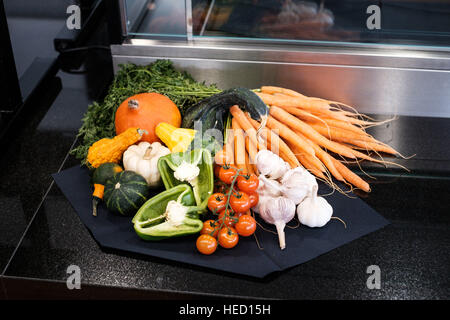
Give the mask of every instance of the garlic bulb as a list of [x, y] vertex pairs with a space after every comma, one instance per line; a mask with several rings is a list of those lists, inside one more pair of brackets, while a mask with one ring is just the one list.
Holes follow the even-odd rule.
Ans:
[[281, 178], [290, 167], [289, 164], [282, 159], [274, 153], [268, 150], [260, 150], [257, 154], [255, 158], [257, 168], [260, 173], [261, 174], [270, 178], [271, 179], [277, 179]]
[[259, 179], [259, 183], [257, 191], [259, 196], [267, 196], [276, 197], [281, 195], [282, 187], [280, 183], [278, 181], [270, 179], [267, 178], [260, 174]]
[[284, 230], [286, 223], [293, 219], [295, 215], [295, 211], [296, 207], [293, 201], [284, 197], [280, 196], [275, 198], [269, 197], [263, 197], [263, 199], [260, 199], [259, 213], [263, 220], [270, 224], [274, 224], [277, 230], [279, 241], [280, 247], [282, 250], [286, 247]]
[[270, 198], [281, 196], [281, 185], [277, 180], [273, 180], [266, 178], [262, 173], [259, 177], [259, 184], [257, 189], [258, 197], [259, 195], [259, 200], [256, 206], [255, 206], [251, 209], [257, 213], [260, 211], [259, 206], [265, 201], [265, 197], [266, 198], [272, 199]]
[[281, 180], [281, 189], [282, 195], [294, 201], [296, 205], [302, 202], [304, 198], [308, 196], [311, 197], [314, 193], [313, 189], [317, 190], [317, 182], [314, 176], [308, 171], [302, 167], [298, 167], [293, 169], [288, 170], [283, 176]]
[[331, 205], [327, 202], [325, 198], [317, 196], [315, 193], [312, 197], [308, 196], [297, 206], [297, 215], [300, 223], [309, 227], [323, 227], [330, 220], [333, 213], [333, 209]]

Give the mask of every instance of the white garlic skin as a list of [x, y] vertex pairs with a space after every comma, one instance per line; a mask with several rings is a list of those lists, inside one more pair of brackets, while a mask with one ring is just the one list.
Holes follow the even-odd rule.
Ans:
[[277, 155], [269, 150], [260, 150], [255, 157], [257, 169], [262, 175], [266, 176], [271, 179], [277, 179], [281, 178], [290, 167], [289, 164], [282, 159]]
[[281, 196], [282, 188], [281, 184], [276, 180], [269, 179], [265, 177], [262, 173], [259, 177], [259, 183], [257, 191], [259, 196], [265, 196], [276, 197]]
[[292, 169], [288, 170], [283, 176], [281, 180], [282, 185], [281, 189], [283, 196], [293, 200], [296, 205], [302, 202], [306, 197], [310, 197], [314, 196], [318, 187], [317, 182], [314, 176], [305, 169], [301, 167], [299, 167]]
[[293, 219], [295, 215], [295, 211], [296, 207], [293, 201], [284, 197], [280, 196], [275, 198], [269, 197], [264, 197], [263, 200], [259, 206], [259, 213], [263, 220], [271, 224], [275, 225], [279, 239], [279, 243], [281, 250], [285, 249], [286, 245], [285, 238], [285, 234], [284, 230], [286, 223]]
[[333, 209], [331, 205], [322, 197], [318, 197], [314, 196], [305, 198], [297, 207], [297, 215], [300, 222], [302, 224], [312, 228], [317, 227], [322, 227], [327, 224], [330, 220], [333, 213]]
[[261, 201], [261, 205], [259, 207], [259, 213], [262, 218], [268, 223], [273, 224], [278, 221], [282, 221], [286, 223], [293, 219], [295, 215], [296, 207], [293, 201], [284, 197], [280, 196], [274, 198], [266, 197]]

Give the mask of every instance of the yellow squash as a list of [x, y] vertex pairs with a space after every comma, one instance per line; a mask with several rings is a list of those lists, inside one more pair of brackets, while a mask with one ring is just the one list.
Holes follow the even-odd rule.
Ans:
[[183, 128], [178, 128], [168, 123], [162, 122], [157, 125], [155, 132], [159, 139], [168, 147], [171, 152], [185, 152], [194, 138], [196, 130]]

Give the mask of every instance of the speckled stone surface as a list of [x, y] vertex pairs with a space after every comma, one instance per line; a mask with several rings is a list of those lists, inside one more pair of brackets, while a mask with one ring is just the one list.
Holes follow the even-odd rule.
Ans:
[[[100, 60], [97, 70], [105, 72], [92, 75], [71, 75], [60, 72], [42, 93], [40, 99], [33, 104], [19, 129], [14, 127], [15, 132], [12, 138], [4, 147], [0, 161], [2, 169], [0, 173], [0, 209], [1, 213], [0, 218], [0, 270], [4, 270], [11, 255], [53, 180], [51, 174], [58, 171], [73, 143], [81, 122], [81, 118], [89, 103], [98, 97], [103, 92], [110, 78], [110, 73], [105, 71], [105, 63]], [[55, 91], [56, 82], [61, 82], [64, 89], [59, 92]]]
[[[311, 261], [283, 272], [271, 275], [261, 280], [217, 272], [211, 270], [123, 252], [101, 250], [80, 221], [68, 202], [56, 187], [52, 189], [6, 273], [6, 276], [29, 277], [64, 281], [67, 277], [66, 270], [69, 265], [76, 264], [82, 269], [82, 284], [102, 285], [181, 292], [258, 298], [307, 299], [438, 299], [449, 298], [449, 257], [450, 241], [448, 211], [448, 203], [442, 202], [431, 209], [423, 205], [420, 197], [414, 202], [410, 201], [418, 191], [435, 193], [439, 190], [449, 190], [450, 182], [410, 180], [388, 184], [392, 189], [383, 185], [376, 185], [371, 196], [365, 200], [393, 223], [389, 226], [334, 250]], [[378, 265], [381, 270], [381, 290], [369, 290], [366, 285], [368, 275], [365, 270], [371, 265]]]
[[[391, 222], [389, 226], [354, 241], [306, 263], [260, 280], [140, 255], [103, 249], [95, 242], [66, 199], [55, 185], [51, 187], [15, 254], [4, 273], [6, 277], [49, 280], [64, 283], [68, 276], [67, 267], [73, 264], [81, 267], [82, 287], [87, 285], [148, 290], [168, 296], [172, 293], [261, 298], [304, 299], [449, 299], [450, 251], [450, 175], [444, 176], [450, 171], [449, 148], [439, 136], [446, 136], [450, 130], [450, 119], [422, 119], [402, 117], [389, 125], [386, 132], [396, 139], [387, 141], [406, 155], [417, 153], [417, 159], [413, 166], [413, 172], [406, 177], [400, 177], [397, 171], [386, 170], [379, 166], [368, 166], [368, 171], [380, 173], [371, 184], [373, 191], [368, 195], [360, 194], [361, 198]], [[79, 85], [79, 80], [64, 78], [66, 84], [58, 99], [44, 116], [35, 119], [35, 126], [22, 129], [7, 157], [2, 157], [2, 165], [0, 193], [0, 206], [3, 213], [0, 228], [0, 262], [5, 265], [51, 183], [50, 174], [58, 170], [72, 144], [81, 115], [92, 95], [84, 84]], [[368, 290], [366, 283], [368, 276], [366, 270], [369, 265], [378, 265], [381, 270], [381, 290]], [[64, 169], [79, 163], [70, 156], [63, 164]], [[14, 282], [7, 281], [6, 290], [13, 290]], [[440, 134], [434, 133], [433, 128], [440, 128]]]

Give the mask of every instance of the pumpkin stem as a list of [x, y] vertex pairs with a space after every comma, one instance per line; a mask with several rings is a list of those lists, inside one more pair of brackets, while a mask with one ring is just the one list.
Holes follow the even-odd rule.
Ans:
[[97, 198], [93, 198], [93, 204], [92, 202], [93, 208], [93, 216], [97, 216], [97, 206], [98, 202]]
[[128, 106], [129, 108], [135, 110], [136, 108], [137, 110], [139, 106], [139, 102], [137, 100], [133, 99], [132, 99], [128, 101]]
[[146, 151], [143, 157], [144, 160], [149, 160], [151, 159], [151, 155], [153, 147], [151, 146], [149, 146]]

